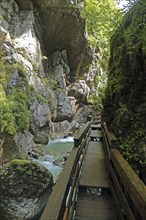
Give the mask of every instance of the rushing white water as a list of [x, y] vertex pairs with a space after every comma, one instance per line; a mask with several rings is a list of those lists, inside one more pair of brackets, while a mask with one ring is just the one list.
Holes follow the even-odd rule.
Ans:
[[45, 157], [44, 155], [41, 159], [35, 160], [48, 169], [53, 175], [53, 176], [55, 183], [57, 179], [62, 170], [62, 167], [58, 165], [56, 165], [52, 162], [58, 159], [64, 160], [63, 159], [63, 157], [68, 155], [71, 151], [73, 147], [73, 137], [66, 137], [68, 138], [64, 138], [52, 140], [44, 147], [43, 146], [43, 150], [45, 153]]
[[[61, 167], [54, 164], [52, 159], [52, 161], [48, 161], [46, 160], [44, 161], [39, 161], [39, 163], [49, 170], [53, 175], [54, 182], [56, 182], [57, 179], [62, 170], [62, 168]], [[53, 156], [52, 158], [54, 158]]]
[[73, 142], [74, 141], [73, 137], [70, 136], [65, 138], [60, 138], [53, 140], [51, 140], [48, 144], [48, 146], [54, 143], [64, 143]]

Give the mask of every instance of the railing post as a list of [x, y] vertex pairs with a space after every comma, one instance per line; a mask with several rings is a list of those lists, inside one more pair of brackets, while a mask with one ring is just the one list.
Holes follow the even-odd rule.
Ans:
[[87, 122], [84, 127], [80, 129], [76, 136], [74, 138], [74, 147], [79, 147], [79, 146], [84, 138], [86, 134], [86, 132], [87, 134], [91, 126], [91, 122]]
[[113, 195], [117, 205], [119, 212], [120, 219], [122, 219], [126, 217], [127, 220], [146, 220], [146, 188], [145, 186], [134, 171], [123, 157], [117, 148], [117, 140], [113, 133], [109, 131], [108, 130], [106, 125], [103, 121], [102, 124], [102, 128], [104, 136], [105, 143], [107, 151], [108, 161], [108, 165], [110, 173], [110, 181], [112, 192]]
[[[90, 122], [87, 122], [83, 128], [77, 134], [74, 139], [74, 146], [75, 146], [72, 150], [59, 177], [54, 187], [50, 197], [47, 204], [41, 217], [41, 220], [66, 220], [70, 219], [70, 212], [72, 212], [74, 207], [71, 206], [73, 206], [71, 200], [72, 202], [73, 199], [75, 204], [74, 196], [76, 192], [78, 184], [78, 178], [81, 167], [81, 158], [83, 151], [83, 150], [86, 146], [90, 128]], [[70, 191], [71, 188], [71, 193]]]

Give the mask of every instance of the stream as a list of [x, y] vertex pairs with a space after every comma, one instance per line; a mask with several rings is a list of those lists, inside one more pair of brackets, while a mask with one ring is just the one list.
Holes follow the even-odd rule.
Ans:
[[61, 160], [59, 161], [63, 161], [63, 157], [64, 157], [68, 156], [71, 151], [73, 147], [73, 143], [74, 143], [73, 137], [68, 137], [66, 138], [60, 138], [53, 140], [52, 140], [48, 143], [49, 144], [45, 146], [44, 145], [42, 149], [45, 155], [41, 157], [38, 159], [34, 159], [34, 160], [42, 165], [48, 169], [53, 175], [54, 182], [56, 182], [57, 179], [63, 168], [63, 164], [62, 166], [56, 165], [55, 166], [54, 161]]

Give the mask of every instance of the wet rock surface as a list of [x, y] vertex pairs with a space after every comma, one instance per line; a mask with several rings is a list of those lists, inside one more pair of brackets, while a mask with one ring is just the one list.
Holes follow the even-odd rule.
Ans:
[[0, 219], [5, 220], [23, 220], [21, 219], [30, 220], [38, 220], [39, 217], [47, 201], [52, 189], [53, 183], [53, 178], [51, 173], [43, 167], [35, 163], [30, 161], [18, 160], [13, 160], [11, 164], [6, 167], [0, 168], [0, 186], [1, 184], [0, 191]]

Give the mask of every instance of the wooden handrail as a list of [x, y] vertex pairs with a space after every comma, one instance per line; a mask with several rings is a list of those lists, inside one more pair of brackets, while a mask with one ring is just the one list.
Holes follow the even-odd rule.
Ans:
[[[79, 174], [82, 164], [82, 158], [85, 151], [85, 149], [88, 143], [88, 138], [90, 131], [90, 124], [91, 123], [87, 122], [80, 132], [76, 135], [75, 139], [76, 143], [71, 152], [69, 157], [66, 162], [62, 172], [61, 173], [54, 187], [50, 197], [47, 204], [41, 217], [41, 220], [68, 220], [70, 215], [70, 210], [73, 209], [75, 207], [71, 207], [73, 202], [72, 201], [73, 195], [74, 197], [74, 192], [76, 192], [78, 183], [78, 178]], [[79, 166], [76, 165], [78, 164]]]
[[[109, 172], [110, 178], [110, 183], [113, 195], [120, 211], [119, 214], [119, 219], [130, 220], [146, 220], [146, 187], [133, 170], [125, 159], [124, 159], [117, 148], [116, 150], [112, 144], [112, 139], [116, 140], [113, 134], [111, 135], [108, 130], [105, 123], [102, 123], [102, 129], [107, 150]], [[67, 220], [72, 219], [73, 213], [74, 211], [75, 201], [78, 185], [79, 176], [89, 139], [90, 127], [90, 121], [79, 132], [76, 136], [74, 140], [75, 141], [74, 146], [68, 159], [67, 160], [63, 170], [59, 177], [50, 197], [46, 207], [42, 215], [41, 220]]]
[[106, 135], [104, 135], [107, 140], [109, 148], [111, 148], [115, 147], [117, 140], [117, 139], [113, 133], [112, 131], [109, 131], [105, 123], [105, 122], [102, 121], [101, 123], [103, 131], [105, 134]]
[[62, 172], [61, 173], [54, 187], [51, 195], [48, 202], [42, 215], [41, 220], [59, 220], [63, 219], [64, 214], [66, 205], [66, 199], [68, 194], [69, 188], [69, 182], [71, 178], [71, 175], [74, 163], [76, 160], [78, 150], [77, 148], [73, 148], [69, 157], [66, 162]]
[[78, 147], [81, 143], [83, 138], [84, 138], [85, 135], [88, 131], [91, 126], [91, 122], [87, 122], [84, 127], [80, 129], [76, 136], [74, 138], [74, 147]]
[[[107, 149], [108, 163], [110, 175], [111, 188], [112, 188], [113, 195], [118, 204], [117, 204], [121, 212], [122, 219], [131, 220], [146, 220], [146, 187], [142, 181], [140, 180], [138, 176], [123, 157], [119, 151], [118, 149], [115, 149], [113, 144], [112, 143], [112, 139], [113, 135], [111, 136], [107, 128], [106, 124], [102, 122], [102, 128]], [[114, 141], [116, 140], [114, 136]]]
[[[142, 181], [140, 180], [138, 176], [134, 171], [129, 165], [127, 161], [125, 160], [117, 149], [111, 149], [111, 161], [114, 172], [115, 173], [116, 171], [116, 176], [120, 186], [121, 186], [122, 190], [122, 192], [124, 195], [129, 204], [131, 210], [135, 219], [139, 220], [146, 220], [146, 187]], [[128, 220], [130, 219], [129, 217]]]

